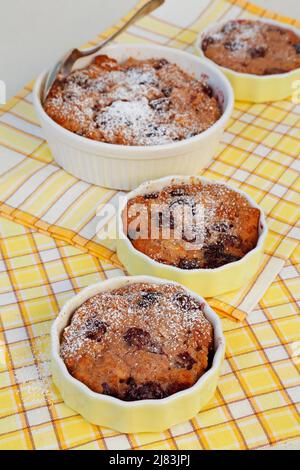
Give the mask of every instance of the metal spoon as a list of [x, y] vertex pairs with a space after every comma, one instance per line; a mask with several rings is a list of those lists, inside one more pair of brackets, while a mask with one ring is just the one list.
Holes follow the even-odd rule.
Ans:
[[54, 82], [58, 78], [58, 74], [60, 79], [62, 79], [68, 75], [71, 71], [75, 62], [79, 59], [93, 54], [97, 52], [111, 41], [121, 34], [124, 31], [132, 24], [146, 15], [150, 13], [164, 3], [165, 0], [150, 0], [143, 6], [117, 31], [108, 38], [96, 46], [82, 50], [76, 48], [71, 50], [65, 55], [59, 61], [47, 75], [42, 95], [42, 102], [44, 102]]

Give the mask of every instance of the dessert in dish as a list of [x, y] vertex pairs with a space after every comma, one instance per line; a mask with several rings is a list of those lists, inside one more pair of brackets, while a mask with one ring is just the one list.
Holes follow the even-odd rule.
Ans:
[[[149, 276], [120, 276], [109, 279], [87, 287], [79, 292], [66, 303], [54, 321], [51, 328], [51, 366], [53, 380], [66, 404], [79, 413], [89, 422], [117, 430], [122, 433], [159, 432], [169, 428], [174, 425], [190, 419], [202, 409], [214, 395], [221, 371], [225, 350], [225, 341], [219, 316], [212, 310], [202, 297], [174, 283]], [[165, 304], [169, 304], [167, 292], [175, 296], [176, 309], [166, 305], [158, 311], [158, 305], [163, 306], [161, 296], [156, 308], [157, 322], [152, 307], [146, 305], [155, 299], [145, 299], [145, 294], [153, 292], [150, 287], [163, 286], [162, 296], [166, 296]], [[138, 400], [128, 401], [133, 396], [161, 396], [178, 388], [176, 381], [183, 387], [185, 382], [191, 382], [196, 375], [201, 374], [205, 366], [206, 370], [195, 384], [163, 399]], [[95, 380], [96, 376], [107, 379], [112, 386], [113, 382], [118, 386], [117, 393], [128, 396], [127, 401], [103, 394], [112, 391]], [[110, 302], [109, 317], [104, 317], [106, 309], [100, 310], [100, 296], [110, 293], [115, 302]], [[128, 371], [131, 376], [134, 371], [137, 380], [148, 382], [148, 387], [138, 388], [131, 379], [127, 385], [124, 380], [128, 375]], [[134, 356], [141, 359], [148, 358], [138, 368], [134, 365], [130, 368]], [[184, 354], [173, 360], [170, 370], [167, 363], [176, 352]], [[165, 371], [159, 383], [161, 388], [149, 383], [158, 380], [161, 369]], [[97, 354], [104, 357], [94, 362], [93, 348], [98, 346]], [[128, 333], [128, 328], [138, 328], [149, 333], [151, 338], [140, 330]], [[94, 326], [95, 310], [99, 312], [99, 324]], [[122, 329], [122, 315], [118, 316], [124, 305], [124, 333]], [[81, 327], [88, 316], [92, 317], [85, 328]], [[144, 321], [139, 327], [138, 311]], [[85, 340], [86, 334], [98, 339]], [[98, 392], [91, 389], [93, 379]], [[131, 318], [136, 321], [135, 325], [128, 322]], [[123, 347], [127, 347], [126, 354], [122, 355]], [[107, 371], [102, 367], [106, 362], [108, 366]], [[100, 321], [107, 323], [105, 330]], [[159, 367], [155, 368], [154, 361], [158, 361]], [[166, 355], [158, 354], [162, 348]], [[208, 352], [207, 367], [205, 348]], [[115, 292], [127, 294], [115, 296]], [[120, 304], [120, 310], [112, 307]], [[141, 301], [138, 310], [134, 308]], [[93, 314], [87, 314], [91, 307]], [[150, 317], [152, 330], [148, 330], [150, 323]], [[205, 323], [202, 313], [209, 324]], [[184, 344], [184, 335], [188, 343]], [[84, 383], [84, 378], [88, 379], [88, 383]], [[198, 350], [199, 344], [203, 352]], [[173, 286], [173, 291], [167, 286]]]
[[232, 87], [222, 72], [210, 61], [202, 59], [193, 54], [177, 49], [160, 45], [130, 44], [123, 44], [119, 43], [105, 47], [102, 53], [114, 58], [121, 63], [132, 57], [144, 60], [155, 57], [161, 57], [173, 63], [197, 79], [207, 78], [207, 83], [212, 87], [216, 94], [222, 110], [222, 115], [212, 126], [194, 137], [181, 140], [162, 145], [139, 145], [135, 146], [111, 144], [84, 137], [64, 128], [48, 115], [43, 106], [42, 99], [47, 72], [42, 73], [36, 81], [33, 95], [36, 112], [55, 161], [69, 173], [87, 182], [109, 188], [125, 190], [132, 190], [144, 181], [173, 174], [175, 167], [178, 174], [193, 174], [207, 166], [217, 151], [219, 143], [224, 131], [224, 127], [228, 122], [233, 109], [234, 99]]
[[79, 135], [101, 142], [131, 146], [145, 146], [171, 143], [197, 135], [209, 128], [220, 118], [222, 113], [220, 103], [206, 79], [198, 80], [184, 71], [177, 65], [163, 58], [142, 60], [131, 58], [121, 63], [105, 55], [95, 57], [92, 63], [81, 69], [73, 71], [67, 78], [55, 82], [44, 104], [45, 112], [59, 125]]
[[187, 270], [202, 269], [213, 269], [241, 259], [250, 251], [256, 247], [259, 233], [260, 209], [251, 206], [246, 197], [223, 184], [191, 179], [189, 183], [179, 182], [167, 185], [161, 190], [138, 195], [130, 199], [122, 213], [123, 225], [125, 233], [135, 249], [158, 262]]
[[211, 31], [204, 35], [201, 45], [204, 55], [217, 64], [237, 72], [257, 75], [262, 76], [280, 74], [292, 71], [300, 67], [300, 37], [293, 31], [277, 24], [254, 20], [242, 19], [238, 19], [229, 21], [218, 28]]
[[213, 348], [213, 328], [203, 312], [204, 305], [179, 285], [167, 283], [153, 284], [144, 281], [101, 292], [91, 297], [75, 310], [68, 325], [64, 329], [61, 336], [60, 354], [70, 374], [96, 392], [116, 397], [126, 401], [163, 398], [193, 385], [207, 369]]

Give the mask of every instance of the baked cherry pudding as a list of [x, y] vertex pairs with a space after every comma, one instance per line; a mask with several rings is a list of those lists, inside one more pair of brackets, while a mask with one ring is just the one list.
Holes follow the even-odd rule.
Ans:
[[195, 179], [188, 183], [181, 183], [171, 184], [158, 191], [138, 195], [129, 200], [122, 214], [123, 228], [134, 248], [158, 262], [184, 269], [213, 269], [241, 259], [250, 251], [256, 247], [259, 233], [260, 210], [252, 206], [243, 195], [220, 183], [205, 182]]
[[84, 68], [74, 71], [63, 80], [58, 79], [52, 87], [44, 104], [45, 112], [59, 125], [79, 135], [101, 142], [131, 146], [145, 146], [172, 143], [197, 135], [209, 128], [220, 118], [222, 113], [220, 104], [212, 89], [205, 78], [199, 81], [174, 64], [163, 58], [143, 60], [129, 59], [121, 63], [105, 55], [100, 55]]
[[206, 370], [209, 366], [213, 351], [213, 327], [203, 313], [204, 305], [180, 286], [168, 283], [164, 284], [136, 283], [108, 291], [101, 292], [87, 300], [75, 310], [68, 326], [64, 329], [61, 340], [60, 354], [71, 375], [88, 386], [93, 391], [119, 398], [126, 401], [148, 399], [160, 399], [192, 386]]
[[228, 21], [218, 29], [206, 34], [202, 40], [201, 46], [205, 56], [219, 65], [233, 70], [239, 72], [258, 75], [272, 75], [284, 73], [291, 71], [300, 67], [300, 37], [294, 32], [286, 28], [273, 24], [261, 21], [244, 19], [237, 19]]

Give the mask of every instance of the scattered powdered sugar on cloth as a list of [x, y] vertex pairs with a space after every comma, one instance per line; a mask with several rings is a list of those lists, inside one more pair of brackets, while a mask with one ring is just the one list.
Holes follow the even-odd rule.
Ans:
[[15, 370], [15, 375], [17, 383], [19, 384], [22, 394], [27, 396], [26, 402], [27, 404], [36, 405], [42, 404], [46, 401], [48, 405], [52, 405], [51, 390], [51, 366], [49, 354], [44, 352], [41, 345], [39, 345], [40, 338], [36, 338], [35, 342], [34, 353], [35, 361], [34, 365], [21, 367]]

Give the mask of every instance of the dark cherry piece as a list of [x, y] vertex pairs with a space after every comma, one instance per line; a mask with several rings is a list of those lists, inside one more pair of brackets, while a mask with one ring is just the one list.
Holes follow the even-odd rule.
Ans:
[[144, 197], [144, 199], [148, 200], [153, 199], [157, 199], [159, 195], [159, 193], [157, 192], [153, 192], [151, 193], [146, 194], [142, 197]]
[[203, 85], [202, 83], [202, 88], [204, 93], [210, 98], [212, 98], [213, 94], [213, 90], [211, 86], [206, 83], [204, 83]]
[[179, 293], [175, 295], [173, 299], [174, 301], [181, 309], [186, 311], [193, 310], [197, 307], [201, 307], [198, 305], [197, 305], [195, 301], [188, 295], [183, 293]]
[[90, 325], [88, 325], [88, 329], [87, 338], [95, 341], [100, 342], [104, 334], [106, 333], [107, 329], [107, 325], [106, 323], [96, 319], [97, 320], [92, 321]]
[[224, 252], [224, 245], [221, 243], [216, 243], [218, 244], [213, 244], [208, 246], [204, 248], [204, 255], [206, 262], [206, 267], [212, 269], [217, 268], [226, 264], [239, 260], [241, 258]]
[[264, 46], [256, 46], [258, 47], [253, 47], [248, 50], [249, 53], [252, 59], [257, 58], [265, 57], [267, 50]]
[[293, 46], [297, 54], [300, 54], [300, 43], [297, 43], [293, 44]]
[[116, 393], [105, 381], [103, 384], [102, 382], [103, 391], [102, 389], [102, 394], [110, 396], [114, 396]]
[[191, 370], [193, 366], [196, 362], [187, 351], [182, 353], [178, 354], [176, 358], [175, 367], [180, 368], [184, 368], [188, 370]]
[[202, 43], [202, 47], [203, 51], [206, 51], [209, 45], [213, 44], [215, 42], [213, 38], [211, 36], [207, 36], [207, 37], [203, 39]]
[[215, 268], [221, 266], [223, 263], [224, 251], [224, 247], [222, 243], [218, 243], [216, 244], [211, 244], [204, 248], [204, 257], [206, 261], [208, 269], [209, 268]]
[[149, 381], [139, 386], [132, 384], [128, 389], [125, 396], [125, 400], [129, 400], [129, 401], [133, 400], [154, 399], [158, 399], [165, 398], [166, 394], [160, 385], [160, 384], [154, 381]]
[[151, 338], [150, 333], [140, 328], [134, 327], [127, 329], [127, 331], [123, 337], [125, 342], [130, 346], [134, 346], [139, 348], [140, 349], [141, 349], [146, 346], [148, 346], [151, 342]]
[[154, 65], [154, 69], [156, 70], [160, 70], [161, 68], [169, 63], [166, 59], [161, 59], [155, 64]]
[[138, 307], [145, 308], [146, 308], [157, 302], [161, 294], [157, 292], [142, 292], [141, 294], [141, 298], [137, 303]]
[[224, 46], [227, 50], [231, 50], [229, 51], [233, 52], [239, 49], [239, 44], [237, 42], [233, 41], [228, 41], [224, 43]]

